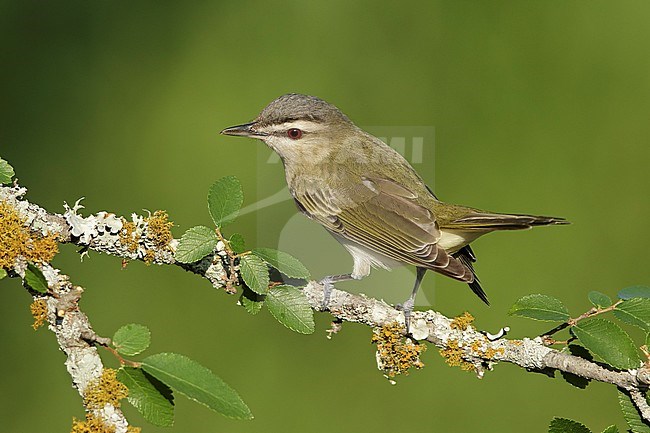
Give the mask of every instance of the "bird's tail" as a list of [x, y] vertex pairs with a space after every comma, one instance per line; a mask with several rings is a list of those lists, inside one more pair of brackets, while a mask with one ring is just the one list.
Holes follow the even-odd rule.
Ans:
[[527, 229], [536, 226], [570, 224], [565, 219], [557, 217], [539, 216], [520, 214], [501, 214], [478, 211], [459, 218], [446, 225], [450, 228], [472, 230], [514, 230]]
[[473, 281], [468, 284], [470, 288], [486, 305], [490, 305], [487, 295], [483, 289], [477, 276], [474, 268], [473, 263], [476, 262], [476, 257], [473, 252], [473, 251], [469, 245], [466, 245], [453, 255], [456, 259], [460, 260], [465, 267], [470, 270], [473, 277]]

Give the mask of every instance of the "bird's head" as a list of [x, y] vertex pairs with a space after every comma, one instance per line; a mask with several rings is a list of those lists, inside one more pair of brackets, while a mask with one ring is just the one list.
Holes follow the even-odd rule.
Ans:
[[316, 97], [294, 93], [281, 96], [266, 106], [254, 121], [224, 129], [220, 134], [255, 138], [261, 140], [280, 155], [285, 162], [290, 161], [298, 162], [310, 158], [319, 158], [336, 151], [343, 150], [338, 148], [345, 146], [347, 136], [359, 130], [338, 108]]

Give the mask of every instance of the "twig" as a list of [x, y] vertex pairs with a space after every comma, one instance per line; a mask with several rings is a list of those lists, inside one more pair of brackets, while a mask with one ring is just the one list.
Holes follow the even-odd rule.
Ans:
[[[48, 264], [38, 265], [47, 280], [49, 289], [52, 293], [44, 298], [40, 295], [34, 296], [35, 300], [44, 299], [47, 306], [47, 313], [48, 329], [55, 334], [58, 344], [67, 357], [65, 364], [70, 375], [74, 386], [83, 398], [88, 387], [98, 382], [102, 375], [104, 368], [102, 361], [92, 340], [99, 342], [106, 340], [95, 335], [88, 317], [77, 306], [83, 290], [81, 287], [72, 285], [69, 278]], [[101, 408], [86, 407], [86, 411], [92, 414], [94, 418], [101, 419], [106, 426], [111, 428], [117, 433], [126, 433], [129, 425], [120, 408], [108, 403]]]
[[[491, 341], [470, 325], [464, 331], [451, 326], [452, 320], [435, 311], [412, 312], [410, 333], [414, 339], [427, 341], [440, 348], [448, 349], [451, 345], [461, 351], [462, 359], [473, 367], [479, 377], [499, 361], [511, 363], [526, 369], [537, 371], [551, 369], [575, 374], [584, 378], [611, 384], [630, 392], [644, 419], [650, 422], [650, 409], [645, 402], [644, 391], [650, 382], [650, 375], [645, 367], [637, 370], [619, 371], [608, 370], [593, 362], [545, 346], [542, 338], [514, 340], [502, 339]], [[86, 244], [80, 242], [79, 238], [71, 236], [65, 216], [48, 213], [39, 207], [20, 199], [26, 191], [22, 188], [1, 187], [0, 200], [14, 201], [30, 218], [32, 230], [41, 230], [45, 226], [49, 232], [59, 234], [63, 241], [87, 246], [92, 250], [104, 252], [129, 260], [144, 260], [129, 251], [119, 241], [119, 237], [106, 234], [91, 238]], [[329, 310], [337, 320], [361, 323], [374, 328], [404, 321], [403, 312], [382, 301], [333, 289], [330, 298]], [[197, 263], [188, 265], [175, 262], [171, 253], [167, 251], [153, 251], [154, 263], [176, 265], [205, 278], [216, 288], [225, 288], [234, 277], [240, 278], [234, 270], [234, 260], [229, 261], [228, 270], [224, 269], [218, 250]], [[323, 286], [313, 280], [303, 289], [312, 308], [316, 311], [322, 311]], [[594, 309], [556, 328], [563, 329], [583, 319], [612, 310], [617, 304], [605, 309]], [[171, 246], [173, 251], [178, 241], [173, 240]], [[549, 336], [558, 331], [553, 330], [543, 335]], [[95, 347], [87, 347], [91, 351], [96, 356]], [[76, 374], [72, 379], [77, 383]]]
[[554, 340], [549, 337], [560, 331], [569, 327], [575, 326], [579, 321], [599, 315], [608, 312], [612, 311], [624, 300], [619, 300], [609, 307], [601, 308], [597, 307], [593, 307], [586, 312], [575, 318], [572, 318], [541, 335], [542, 338], [549, 341]]

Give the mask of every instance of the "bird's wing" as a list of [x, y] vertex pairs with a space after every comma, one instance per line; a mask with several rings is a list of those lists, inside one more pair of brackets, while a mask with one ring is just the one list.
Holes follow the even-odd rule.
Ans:
[[316, 220], [332, 232], [399, 262], [403, 262], [435, 271], [461, 281], [470, 282], [474, 279], [473, 272], [460, 260], [453, 257], [436, 244], [441, 236], [434, 216], [430, 210], [417, 203], [417, 195], [392, 180], [364, 177], [360, 181], [345, 189], [340, 188], [310, 189], [299, 191], [293, 191], [294, 197], [301, 208], [307, 215]]

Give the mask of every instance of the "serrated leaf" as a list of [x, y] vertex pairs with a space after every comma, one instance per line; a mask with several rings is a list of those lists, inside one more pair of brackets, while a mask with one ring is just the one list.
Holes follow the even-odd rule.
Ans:
[[563, 322], [567, 321], [570, 317], [567, 309], [561, 301], [556, 298], [547, 295], [539, 294], [532, 294], [523, 297], [516, 301], [509, 311], [508, 315], [520, 316], [542, 321], [554, 321]]
[[123, 367], [117, 371], [117, 379], [128, 387], [128, 400], [140, 413], [147, 421], [157, 426], [168, 427], [173, 425], [174, 417], [174, 410], [173, 395], [171, 389], [166, 385], [154, 377], [148, 374], [139, 368]]
[[253, 419], [252, 414], [237, 392], [229, 386], [207, 368], [185, 356], [173, 353], [162, 353], [146, 357], [142, 362], [142, 368], [147, 372], [173, 389], [223, 415], [234, 419]]
[[549, 426], [548, 433], [591, 433], [591, 431], [584, 425], [578, 422], [569, 419], [556, 417], [551, 422]]
[[46, 293], [48, 290], [48, 286], [47, 281], [44, 276], [42, 272], [38, 267], [31, 263], [28, 263], [25, 273], [24, 281], [31, 289], [36, 291], [40, 293]]
[[7, 274], [6, 270], [5, 270], [1, 268], [0, 269], [0, 280], [6, 277], [7, 275]]
[[650, 425], [644, 422], [635, 406], [628, 395], [620, 391], [619, 390], [618, 395], [619, 402], [624, 417], [631, 431], [635, 433], [650, 433]]
[[614, 323], [604, 319], [595, 318], [581, 321], [571, 328], [573, 332], [580, 342], [585, 347], [604, 361], [614, 367], [620, 369], [627, 369], [638, 368], [640, 365], [640, 360], [638, 352], [633, 342], [627, 333]]
[[218, 242], [218, 238], [214, 230], [204, 226], [196, 226], [188, 230], [182, 235], [175, 253], [175, 258], [178, 262], [185, 263], [193, 263], [212, 253]]
[[231, 222], [236, 218], [243, 203], [243, 193], [240, 181], [234, 176], [228, 176], [218, 180], [211, 186], [208, 196], [208, 205], [210, 214], [216, 226], [220, 227]]
[[601, 433], [619, 433], [619, 431], [616, 425], [612, 425], [608, 427]]
[[639, 327], [647, 332], [650, 331], [650, 299], [646, 298], [631, 298], [633, 299], [626, 300], [617, 305], [614, 311], [615, 317], [624, 322]]
[[239, 233], [236, 233], [232, 234], [229, 240], [231, 249], [236, 253], [238, 254], [242, 253], [246, 251], [245, 246], [245, 241], [243, 236]]
[[253, 254], [261, 258], [278, 271], [287, 276], [293, 278], [307, 279], [310, 277], [310, 273], [300, 261], [287, 253], [273, 249], [267, 248], [257, 248], [252, 250]]
[[6, 161], [0, 158], [0, 184], [7, 184], [11, 183], [11, 178], [15, 175], [13, 167]]
[[265, 296], [256, 293], [249, 289], [245, 288], [242, 293], [240, 297], [240, 303], [248, 313], [252, 315], [256, 315], [262, 308], [264, 304]]
[[266, 297], [266, 303], [267, 307], [273, 316], [281, 323], [288, 328], [296, 332], [304, 334], [309, 334], [313, 333], [315, 328], [313, 312], [304, 293], [300, 290], [291, 286], [282, 285], [271, 288]]
[[623, 289], [619, 291], [617, 295], [620, 299], [625, 299], [623, 300], [634, 298], [650, 298], [650, 287], [638, 285], [636, 286], [631, 286]]
[[144, 351], [149, 347], [151, 340], [151, 334], [149, 330], [146, 326], [138, 324], [127, 324], [118, 329], [113, 336], [112, 342], [116, 350], [121, 354], [128, 356], [134, 356]]
[[255, 255], [249, 254], [240, 258], [240, 273], [243, 280], [250, 289], [256, 293], [262, 295], [267, 293], [269, 282], [270, 284], [268, 269], [266, 263], [261, 259]]
[[608, 307], [612, 305], [612, 301], [610, 297], [605, 294], [598, 291], [591, 291], [588, 295], [588, 299], [593, 305], [600, 308], [604, 308]]

